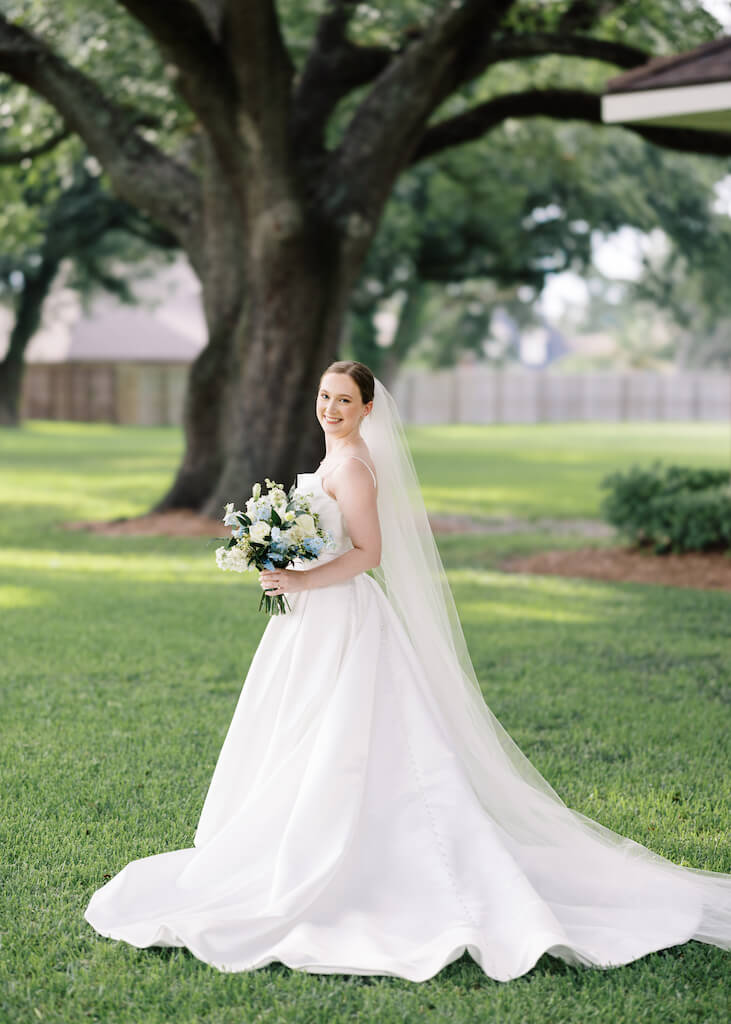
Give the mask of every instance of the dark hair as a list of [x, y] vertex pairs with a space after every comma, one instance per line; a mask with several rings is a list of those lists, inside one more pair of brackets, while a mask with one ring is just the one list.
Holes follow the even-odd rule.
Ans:
[[342, 360], [331, 363], [323, 372], [321, 377], [328, 373], [341, 373], [349, 375], [357, 383], [364, 405], [373, 400], [375, 388], [374, 376], [370, 368], [361, 362], [350, 360]]

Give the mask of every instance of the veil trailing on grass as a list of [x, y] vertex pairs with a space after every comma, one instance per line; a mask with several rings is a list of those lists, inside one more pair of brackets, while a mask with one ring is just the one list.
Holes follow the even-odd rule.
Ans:
[[[485, 702], [470, 657], [449, 583], [432, 533], [406, 436], [394, 399], [377, 377], [373, 408], [359, 428], [374, 462], [378, 483], [378, 509], [382, 541], [381, 565], [373, 572], [402, 623], [419, 659], [425, 684], [453, 741], [453, 746], [477, 796], [499, 830], [508, 849], [519, 852], [521, 863], [532, 862], [555, 900], [576, 906], [577, 925], [594, 934], [599, 927], [616, 928], [644, 911], [655, 924], [651, 939], [659, 949], [691, 938], [731, 949], [731, 875], [678, 865], [568, 807], [510, 737]], [[632, 928], [622, 953], [632, 954]], [[673, 915], [663, 916], [670, 905]]]

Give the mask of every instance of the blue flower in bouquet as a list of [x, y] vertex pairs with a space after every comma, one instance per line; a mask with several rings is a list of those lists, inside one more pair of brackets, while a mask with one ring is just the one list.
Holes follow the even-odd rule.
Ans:
[[308, 554], [318, 556], [322, 550], [324, 542], [320, 537], [311, 537], [303, 539], [303, 546]]
[[[270, 493], [262, 496], [261, 483], [253, 485], [251, 497], [246, 501], [245, 509], [248, 525], [242, 526], [238, 519], [242, 513], [237, 511], [233, 503], [226, 503], [224, 521], [231, 529], [232, 537], [228, 544], [216, 549], [216, 563], [220, 569], [242, 573], [260, 567], [270, 571], [283, 568], [295, 563], [302, 557], [309, 559], [317, 558], [323, 549], [336, 550], [333, 534], [321, 527], [318, 514], [311, 507], [312, 491], [301, 493], [294, 484], [287, 493], [282, 485], [268, 479], [266, 483]], [[285, 595], [270, 596], [263, 592], [259, 607], [271, 615], [292, 611]], [[277, 522], [271, 522], [274, 509], [278, 517]]]
[[271, 516], [272, 504], [267, 498], [262, 498], [257, 503], [254, 519], [256, 520], [269, 521]]

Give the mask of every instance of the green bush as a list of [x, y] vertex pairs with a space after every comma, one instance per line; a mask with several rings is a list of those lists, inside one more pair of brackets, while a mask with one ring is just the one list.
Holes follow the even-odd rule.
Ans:
[[600, 487], [608, 491], [600, 506], [601, 514], [635, 545], [642, 547], [652, 546], [655, 553], [713, 550], [724, 550], [731, 547], [731, 487], [727, 470], [697, 469], [675, 465], [665, 466], [656, 460], [650, 468], [632, 467], [625, 471], [612, 472], [600, 481]]

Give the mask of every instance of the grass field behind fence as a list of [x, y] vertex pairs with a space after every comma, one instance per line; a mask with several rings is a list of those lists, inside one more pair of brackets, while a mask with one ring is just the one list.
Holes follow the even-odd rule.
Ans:
[[[214, 540], [185, 538], [105, 537], [61, 530], [60, 521], [141, 513], [162, 493], [181, 450], [176, 430], [36, 423], [0, 436], [0, 604], [3, 641], [0, 770], [1, 832], [0, 1021], [82, 1022], [267, 1022], [538, 1022], [714, 1022], [726, 1019], [729, 955], [698, 942], [676, 947], [610, 972], [575, 969], [547, 956], [528, 975], [504, 985], [490, 980], [467, 955], [422, 985], [390, 978], [305, 974], [276, 964], [252, 973], [224, 976], [181, 950], [140, 950], [99, 937], [81, 917], [91, 892], [131, 859], [190, 845], [206, 791], [245, 673], [266, 621], [256, 610], [260, 592], [256, 578], [218, 572], [213, 561]], [[727, 593], [499, 573], [495, 567], [505, 554], [588, 543], [585, 538], [535, 532], [516, 535], [439, 538], [473, 659], [488, 703], [517, 742], [569, 805], [676, 861], [711, 870], [731, 871], [731, 852], [723, 834], [729, 820], [729, 685], [731, 681], [731, 598]], [[419, 428], [409, 433], [429, 510], [493, 517], [596, 516], [599, 480], [609, 470], [655, 458], [717, 467], [728, 463], [728, 428], [720, 424], [579, 425]]]

